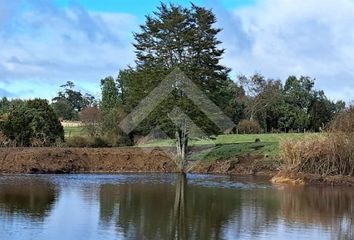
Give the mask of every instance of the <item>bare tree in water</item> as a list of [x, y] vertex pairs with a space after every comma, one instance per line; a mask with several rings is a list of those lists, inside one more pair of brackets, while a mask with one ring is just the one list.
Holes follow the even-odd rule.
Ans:
[[[178, 171], [182, 173], [187, 173], [192, 167], [199, 162], [195, 161], [192, 163], [188, 161], [188, 146], [190, 138], [202, 138], [210, 148], [210, 151], [215, 144], [211, 138], [210, 140], [204, 131], [195, 124], [192, 119], [179, 108], [175, 107], [173, 111], [168, 115], [173, 122], [175, 126], [175, 134], [176, 148], [176, 152], [173, 158], [177, 166]], [[201, 154], [208, 154], [208, 150]]]
[[176, 125], [176, 133], [175, 131], [176, 139], [176, 150], [177, 152], [176, 157], [176, 161], [178, 169], [180, 172], [185, 173], [187, 164], [187, 156], [186, 158], [187, 153], [189, 136], [189, 130], [187, 120], [183, 118], [182, 118], [178, 120], [179, 124]]

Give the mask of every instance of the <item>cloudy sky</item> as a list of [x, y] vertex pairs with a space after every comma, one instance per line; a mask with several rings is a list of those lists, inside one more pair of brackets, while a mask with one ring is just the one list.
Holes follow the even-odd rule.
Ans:
[[[0, 0], [0, 96], [28, 98], [38, 97], [51, 98], [56, 94], [60, 85], [69, 80], [74, 81], [82, 91], [86, 91], [95, 95], [99, 95], [99, 79], [109, 75], [117, 76], [119, 69], [134, 63], [134, 56], [132, 32], [138, 31], [138, 25], [144, 23], [144, 16], [152, 12], [159, 4], [160, 0], [101, 0]], [[289, 75], [308, 75], [316, 79], [316, 87], [324, 90], [333, 99], [354, 100], [354, 0], [195, 0], [196, 4], [213, 9], [218, 18], [218, 26], [225, 30], [219, 35], [227, 51], [223, 63], [233, 69], [233, 77], [240, 73], [248, 75], [257, 72], [271, 78], [285, 79]], [[188, 6], [190, 0], [176, 0], [171, 2]]]

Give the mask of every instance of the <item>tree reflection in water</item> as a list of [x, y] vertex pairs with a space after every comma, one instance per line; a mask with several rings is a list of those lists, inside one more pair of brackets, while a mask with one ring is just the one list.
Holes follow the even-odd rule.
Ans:
[[15, 181], [1, 182], [0, 187], [0, 215], [9, 214], [14, 216], [21, 215], [25, 217], [36, 218], [43, 219], [50, 211], [52, 206], [56, 199], [57, 194], [56, 191], [55, 186], [46, 181], [38, 179], [32, 179], [28, 180], [20, 179], [16, 179]]
[[354, 189], [336, 187], [307, 186], [303, 187], [289, 187], [284, 191], [279, 192], [281, 214], [288, 223], [299, 222], [306, 226], [319, 225], [330, 230], [334, 234], [333, 239], [354, 239], [354, 227], [353, 223], [354, 213]]
[[176, 175], [175, 182], [153, 182], [124, 184], [120, 185], [108, 184], [102, 185], [100, 191], [100, 217], [101, 227], [109, 227], [114, 223], [118, 234], [127, 238], [138, 239], [222, 239], [229, 238], [236, 239], [246, 237], [253, 238], [282, 232], [284, 238], [293, 231], [323, 231], [331, 234], [334, 239], [353, 239], [353, 196], [354, 190], [316, 187], [312, 188], [304, 187], [300, 188], [288, 187], [275, 188], [271, 187], [235, 188], [198, 184], [192, 181], [188, 183], [186, 175]]
[[118, 232], [129, 238], [142, 239], [201, 239], [219, 238], [222, 234], [222, 227], [235, 212], [239, 212], [241, 205], [241, 197], [240, 193], [231, 189], [223, 188], [207, 188], [202, 186], [188, 185], [186, 175], [182, 174], [176, 176], [175, 185], [163, 183], [118, 185], [106, 184], [101, 186], [100, 195], [100, 218], [102, 227], [108, 226], [112, 221], [116, 223], [116, 228]]
[[[21, 226], [17, 236], [24, 234], [44, 234], [41, 239], [49, 239], [54, 236], [63, 237], [57, 233], [66, 228], [81, 240], [93, 235], [98, 236], [104, 234], [105, 239], [255, 239], [265, 237], [272, 239], [306, 238], [310, 236], [319, 236], [331, 239], [354, 239], [353, 219], [354, 215], [354, 188], [310, 186], [300, 187], [273, 186], [269, 184], [251, 180], [197, 175], [152, 175], [127, 175], [114, 176], [86, 176], [40, 177], [36, 176], [4, 177], [0, 182], [0, 239], [6, 239]], [[44, 230], [39, 223], [46, 223]], [[75, 219], [74, 213], [79, 213], [79, 217]], [[96, 220], [100, 221], [96, 230]], [[61, 193], [58, 200], [58, 189]], [[100, 212], [97, 220], [96, 212]]]
[[172, 219], [173, 220], [172, 225], [172, 234], [170, 239], [188, 239], [187, 234], [185, 221], [186, 217], [186, 209], [185, 207], [187, 203], [186, 202], [186, 190], [187, 180], [186, 175], [185, 173], [181, 173], [177, 178], [176, 183], [175, 199], [174, 208]]

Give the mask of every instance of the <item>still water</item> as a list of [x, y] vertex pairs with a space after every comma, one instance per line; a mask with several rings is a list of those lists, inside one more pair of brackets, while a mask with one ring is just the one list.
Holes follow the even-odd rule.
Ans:
[[267, 179], [250, 177], [236, 177], [201, 175], [187, 175], [187, 177], [171, 174], [121, 174], [117, 175], [40, 175], [0, 176], [0, 240], [15, 239], [24, 240], [33, 239], [40, 240], [73, 239], [77, 240], [104, 239], [269, 239], [354, 239], [354, 189], [342, 187], [292, 187], [271, 185]]

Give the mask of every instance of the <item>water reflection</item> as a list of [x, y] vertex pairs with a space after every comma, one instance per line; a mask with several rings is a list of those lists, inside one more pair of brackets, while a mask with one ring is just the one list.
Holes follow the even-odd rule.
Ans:
[[100, 217], [102, 226], [114, 221], [117, 231], [123, 232], [125, 237], [140, 239], [208, 239], [256, 237], [267, 235], [272, 236], [282, 228], [292, 228], [305, 236], [309, 233], [311, 228], [322, 231], [324, 237], [330, 238], [351, 239], [353, 232], [353, 190], [345, 189], [337, 189], [321, 187], [304, 187], [300, 188], [286, 187], [277, 188], [267, 187], [245, 189], [212, 187], [207, 187], [188, 183], [185, 175], [178, 175], [173, 186], [166, 184], [149, 184], [117, 185], [108, 184], [101, 186], [100, 197]]
[[186, 191], [187, 181], [186, 174], [182, 173], [177, 177], [177, 178], [175, 186], [176, 190], [175, 191], [175, 199], [173, 212], [171, 225], [172, 229], [171, 234], [171, 238], [169, 239], [187, 239], [188, 234], [186, 230], [187, 227], [185, 222], [186, 216]]
[[222, 226], [236, 210], [241, 208], [241, 195], [231, 189], [223, 188], [216, 188], [210, 189], [199, 186], [187, 185], [187, 179], [185, 175], [179, 175], [173, 184], [150, 184], [115, 185], [109, 184], [102, 185], [100, 193], [100, 214], [101, 224], [104, 226], [113, 221], [117, 225], [116, 229], [123, 232], [126, 237], [138, 239], [194, 239], [197, 237], [201, 239], [210, 238], [212, 236], [219, 237], [222, 233]]
[[120, 185], [110, 184], [105, 184], [101, 186], [100, 195], [100, 220], [103, 227], [109, 227], [109, 222], [114, 222], [116, 225], [116, 230], [121, 233], [126, 237], [133, 239], [158, 239], [163, 236], [169, 236], [170, 225], [172, 214], [172, 210], [174, 203], [174, 192], [172, 186], [168, 184], [159, 184], [151, 183], [145, 184], [137, 183]]
[[279, 192], [280, 206], [281, 211], [280, 214], [288, 223], [299, 222], [306, 226], [309, 226], [319, 224], [325, 228], [331, 230], [335, 239], [354, 239], [354, 224], [353, 220], [354, 216], [354, 189], [348, 190], [348, 188], [318, 187], [309, 187], [296, 187], [288, 188], [284, 191]]
[[0, 177], [0, 239], [29, 239], [34, 237], [38, 239], [131, 239], [256, 239], [260, 238], [279, 239], [354, 239], [353, 219], [354, 213], [354, 189], [333, 187], [297, 187], [273, 186], [268, 182], [258, 178], [240, 178], [220, 176], [190, 175], [122, 175], [94, 175], [34, 176]]
[[56, 190], [54, 185], [46, 181], [38, 179], [26, 179], [16, 178], [8, 181], [1, 182], [0, 187], [0, 215], [5, 215], [3, 214], [21, 216], [33, 218], [43, 219], [50, 210], [56, 198]]

